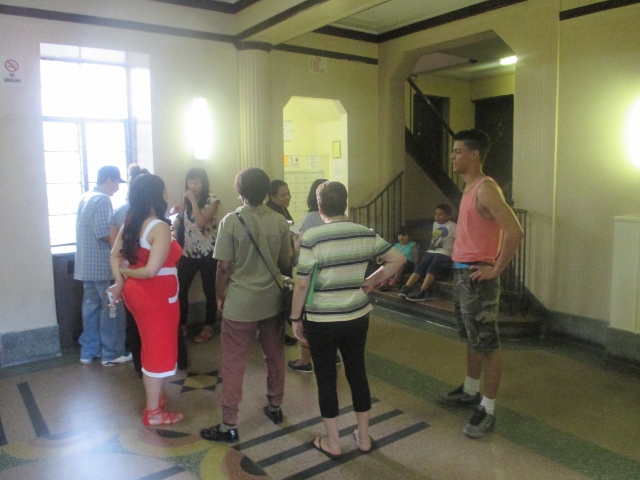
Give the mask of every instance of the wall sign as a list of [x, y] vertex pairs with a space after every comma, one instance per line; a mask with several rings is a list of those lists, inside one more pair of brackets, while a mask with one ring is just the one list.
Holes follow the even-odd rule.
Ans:
[[314, 56], [310, 56], [310, 72], [314, 73], [318, 73], [325, 74], [328, 72], [328, 63], [326, 57]]
[[15, 58], [2, 57], [2, 83], [6, 85], [19, 85], [23, 83], [22, 74], [20, 64]]
[[293, 125], [291, 121], [284, 121], [283, 124], [283, 139], [285, 142], [288, 141], [292, 141], [293, 137]]

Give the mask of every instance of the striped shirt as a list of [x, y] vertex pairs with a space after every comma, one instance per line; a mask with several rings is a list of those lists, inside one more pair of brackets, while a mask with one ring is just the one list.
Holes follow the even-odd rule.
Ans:
[[313, 301], [305, 307], [307, 320], [319, 322], [346, 321], [362, 317], [372, 309], [369, 299], [361, 288], [368, 263], [376, 260], [394, 247], [367, 227], [348, 222], [335, 222], [311, 228], [303, 233], [296, 276], [301, 278], [308, 277], [317, 265]]

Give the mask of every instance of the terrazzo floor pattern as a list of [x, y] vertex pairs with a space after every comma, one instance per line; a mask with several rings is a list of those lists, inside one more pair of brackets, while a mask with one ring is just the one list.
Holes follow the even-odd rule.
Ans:
[[[339, 371], [341, 444], [345, 455], [335, 462], [310, 446], [314, 435], [322, 433], [314, 375], [287, 370], [283, 424], [273, 425], [261, 412], [265, 401], [265, 367], [257, 343], [248, 362], [238, 424], [241, 442], [232, 446], [200, 440], [198, 430], [220, 422], [219, 336], [206, 344], [190, 344], [190, 369], [171, 378], [168, 384], [169, 408], [183, 412], [186, 420], [172, 427], [143, 428], [139, 416], [145, 399], [141, 383], [130, 364], [105, 369], [98, 362], [81, 366], [76, 353], [37, 363], [0, 370], [0, 480], [132, 479], [140, 480], [233, 479], [449, 479], [453, 480], [536, 479], [640, 479], [640, 422], [637, 412], [637, 400], [640, 396], [640, 376], [635, 370], [610, 364], [593, 352], [561, 344], [536, 340], [504, 342], [505, 371], [497, 408], [496, 430], [481, 440], [468, 439], [460, 432], [472, 412], [437, 405], [436, 395], [455, 387], [463, 380], [465, 343], [452, 330], [381, 308], [372, 315], [368, 342], [367, 365], [373, 398], [371, 435], [376, 441], [376, 449], [366, 456], [358, 450], [352, 435], [355, 419], [342, 366]], [[298, 347], [286, 347], [287, 360], [298, 357]]]

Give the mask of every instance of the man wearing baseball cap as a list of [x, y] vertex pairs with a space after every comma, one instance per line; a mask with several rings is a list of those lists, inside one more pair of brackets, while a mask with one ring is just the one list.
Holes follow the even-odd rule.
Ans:
[[106, 291], [112, 282], [110, 263], [110, 219], [112, 212], [111, 196], [119, 190], [119, 184], [126, 182], [121, 178], [119, 169], [114, 166], [103, 166], [98, 171], [96, 187], [83, 195], [78, 207], [76, 223], [76, 249], [74, 278], [83, 282], [83, 302], [82, 307], [83, 331], [79, 341], [81, 346], [80, 361], [84, 364], [88, 364], [101, 357], [103, 367], [131, 361], [132, 357], [125, 349], [125, 324], [122, 308], [118, 307], [115, 319], [109, 317], [109, 302]]

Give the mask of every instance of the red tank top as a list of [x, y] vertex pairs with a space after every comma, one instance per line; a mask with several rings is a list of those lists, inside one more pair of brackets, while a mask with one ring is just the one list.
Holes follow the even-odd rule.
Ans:
[[494, 220], [486, 220], [481, 216], [476, 207], [477, 192], [481, 184], [487, 181], [494, 181], [490, 177], [486, 176], [477, 181], [468, 191], [464, 193], [461, 201], [458, 221], [452, 257], [453, 261], [463, 263], [480, 262], [494, 265], [501, 246], [502, 236], [502, 231], [498, 223]]

